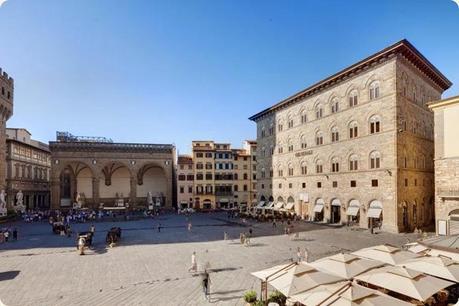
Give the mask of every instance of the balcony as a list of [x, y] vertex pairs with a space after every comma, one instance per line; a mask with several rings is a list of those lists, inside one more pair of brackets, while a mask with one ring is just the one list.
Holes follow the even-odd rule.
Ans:
[[215, 194], [217, 196], [232, 196], [233, 194], [233, 192], [231, 191], [216, 191]]

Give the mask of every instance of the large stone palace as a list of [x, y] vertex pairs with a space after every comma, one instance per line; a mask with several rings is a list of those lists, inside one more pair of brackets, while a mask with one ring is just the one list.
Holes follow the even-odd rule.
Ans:
[[173, 205], [174, 181], [175, 147], [170, 144], [154, 144], [116, 143], [102, 138], [76, 137], [67, 133], [58, 132], [57, 140], [49, 143], [51, 154], [51, 209], [63, 209], [76, 206], [92, 208], [111, 207], [144, 208], [152, 201], [156, 204], [170, 209]]
[[394, 232], [407, 231], [432, 225], [434, 215], [434, 170], [433, 115], [427, 107], [428, 102], [440, 99], [442, 93], [453, 84], [435, 67], [407, 40], [402, 40], [250, 117], [257, 125], [258, 160], [257, 187], [259, 201], [272, 200], [276, 202], [294, 204], [296, 213], [311, 220], [333, 223], [350, 223], [366, 228], [378, 225], [384, 230]]

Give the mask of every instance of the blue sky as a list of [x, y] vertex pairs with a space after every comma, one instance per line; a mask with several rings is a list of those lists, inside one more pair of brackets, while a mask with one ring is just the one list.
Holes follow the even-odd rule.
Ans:
[[14, 115], [8, 122], [9, 127], [26, 127], [34, 138], [46, 142], [54, 139], [56, 130], [69, 131], [76, 135], [106, 136], [118, 142], [175, 143], [180, 153], [188, 153], [193, 139], [212, 139], [240, 146], [243, 140], [256, 138], [255, 124], [247, 119], [251, 115], [367, 56], [403, 38], [407, 38], [456, 85], [445, 93], [445, 97], [459, 94], [459, 7], [450, 0], [396, 0], [388, 1], [358, 0], [354, 1], [332, 0], [309, 1], [303, 0], [274, 1], [260, 0], [241, 1], [189, 0], [178, 1], [128, 0], [8, 0], [0, 9], [0, 66], [15, 78], [15, 98]]

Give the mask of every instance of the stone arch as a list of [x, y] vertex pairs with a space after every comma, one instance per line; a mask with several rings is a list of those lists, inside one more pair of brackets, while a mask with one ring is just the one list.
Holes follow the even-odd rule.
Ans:
[[106, 164], [102, 167], [101, 171], [104, 179], [100, 181], [99, 186], [99, 190], [101, 202], [109, 206], [113, 204], [115, 200], [121, 198], [126, 199], [130, 197], [131, 191], [131, 179], [133, 176], [133, 171], [125, 163], [118, 161], [114, 161]]
[[165, 169], [160, 165], [156, 163], [147, 163], [138, 169], [137, 174], [137, 182], [136, 193], [137, 197], [146, 198], [150, 191], [153, 197], [160, 197], [161, 203], [164, 203], [164, 197], [166, 196], [168, 189], [168, 184], [167, 175]]
[[82, 161], [68, 161], [60, 165], [56, 168], [55, 175], [58, 175], [60, 184], [59, 189], [59, 202], [64, 207], [71, 207], [71, 206], [79, 194], [82, 202], [90, 201], [93, 197], [93, 180], [95, 176], [95, 170], [88, 164]]

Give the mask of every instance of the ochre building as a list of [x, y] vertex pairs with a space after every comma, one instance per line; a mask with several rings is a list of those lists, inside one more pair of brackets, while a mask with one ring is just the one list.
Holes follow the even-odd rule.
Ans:
[[53, 209], [63, 209], [77, 206], [93, 208], [109, 207], [148, 208], [147, 198], [150, 191], [154, 203], [170, 209], [175, 202], [173, 198], [175, 151], [175, 146], [168, 144], [115, 143], [103, 139], [83, 137], [76, 137], [66, 133], [58, 133], [57, 141], [48, 143], [51, 153], [51, 205]]
[[293, 206], [297, 214], [305, 218], [319, 222], [354, 225], [363, 228], [379, 226], [384, 230], [392, 232], [409, 231], [431, 225], [434, 217], [433, 116], [427, 106], [428, 102], [440, 99], [443, 92], [451, 86], [451, 82], [410, 43], [406, 40], [402, 40], [250, 117], [257, 124], [258, 162], [257, 188], [259, 201], [270, 199], [281, 205]]
[[435, 206], [436, 228], [437, 234], [444, 235], [455, 235], [459, 234], [459, 96], [433, 102], [429, 106], [434, 111], [435, 125]]
[[224, 208], [231, 208], [241, 206], [250, 206], [256, 199], [256, 173], [257, 169], [256, 150], [256, 141], [245, 141], [243, 149], [232, 149], [230, 144], [226, 143], [217, 143], [210, 141], [192, 141], [192, 156], [190, 157], [193, 165], [189, 165], [190, 159], [183, 159], [179, 160], [177, 187], [178, 199], [184, 199], [180, 201], [180, 205], [185, 207], [185, 201], [190, 195], [190, 188], [192, 182], [193, 184], [192, 202], [189, 200], [188, 207], [206, 210]]

